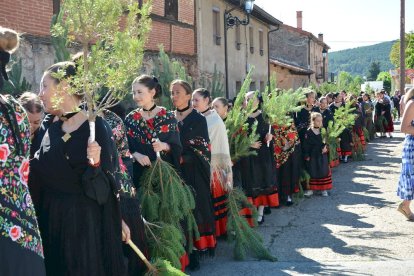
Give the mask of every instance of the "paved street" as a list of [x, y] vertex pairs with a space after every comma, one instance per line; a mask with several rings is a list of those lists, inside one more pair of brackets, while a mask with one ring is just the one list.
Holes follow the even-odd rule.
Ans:
[[409, 222], [396, 210], [399, 200], [395, 193], [399, 174], [403, 135], [397, 132], [392, 139], [386, 138], [378, 139], [369, 144], [366, 160], [361, 162], [351, 162], [333, 170], [334, 187], [329, 198], [318, 196], [301, 201], [298, 205], [272, 210], [272, 214], [266, 217], [266, 222], [259, 229], [263, 236], [266, 245], [280, 261], [275, 263], [251, 260], [237, 262], [232, 260], [232, 249], [225, 241], [221, 241], [216, 251], [216, 258], [203, 261], [200, 271], [190, 275], [414, 275], [414, 223]]

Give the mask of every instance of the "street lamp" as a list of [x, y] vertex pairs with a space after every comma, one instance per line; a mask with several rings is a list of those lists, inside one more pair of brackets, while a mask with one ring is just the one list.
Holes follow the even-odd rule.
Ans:
[[327, 51], [324, 47], [322, 51], [323, 61], [323, 82], [327, 81], [326, 80], [326, 76], [324, 75], [326, 75], [325, 70], [326, 70], [325, 63], [326, 57], [328, 52]]
[[254, 0], [240, 0], [240, 6], [244, 6], [243, 9], [246, 15], [247, 16], [243, 19], [238, 18], [237, 16], [234, 16], [230, 13], [233, 11], [238, 7], [236, 6], [229, 10], [225, 10], [224, 15], [224, 38], [225, 58], [225, 70], [226, 92], [226, 98], [229, 98], [229, 94], [228, 73], [228, 62], [227, 39], [227, 30], [235, 26], [244, 25], [248, 25], [250, 21], [250, 14], [252, 13], [254, 6]]

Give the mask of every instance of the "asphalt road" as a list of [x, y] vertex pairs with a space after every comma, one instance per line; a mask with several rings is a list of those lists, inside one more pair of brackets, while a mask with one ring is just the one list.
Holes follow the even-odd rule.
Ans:
[[309, 199], [304, 199], [296, 205], [272, 210], [272, 214], [265, 217], [266, 222], [257, 229], [262, 234], [265, 244], [280, 261], [274, 263], [249, 259], [241, 262], [233, 261], [232, 248], [226, 241], [219, 241], [215, 258], [202, 260], [200, 271], [195, 272], [187, 271], [190, 275], [394, 275], [414, 275], [414, 223], [407, 221], [396, 209], [400, 201], [396, 194], [400, 168], [403, 135], [397, 131], [392, 139], [387, 138], [377, 139], [369, 144], [365, 161], [350, 162], [334, 169], [333, 175], [334, 187], [329, 197], [314, 196]]

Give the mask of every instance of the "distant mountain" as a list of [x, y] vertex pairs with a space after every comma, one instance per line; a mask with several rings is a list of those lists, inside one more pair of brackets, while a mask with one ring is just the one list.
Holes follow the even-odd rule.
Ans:
[[343, 50], [329, 53], [329, 72], [333, 72], [336, 74], [341, 71], [345, 71], [350, 73], [353, 75], [359, 75], [363, 76], [366, 75], [369, 67], [372, 62], [380, 62], [381, 71], [387, 71], [394, 68], [389, 59], [389, 55], [391, 48], [395, 41], [390, 41], [368, 46], [360, 47], [356, 48]]

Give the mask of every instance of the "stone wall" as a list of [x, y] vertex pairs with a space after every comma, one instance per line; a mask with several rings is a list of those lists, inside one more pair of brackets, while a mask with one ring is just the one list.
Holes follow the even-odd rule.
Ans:
[[279, 30], [274, 32], [270, 33], [270, 57], [285, 61], [291, 64], [295, 64], [302, 67], [308, 68], [309, 61], [308, 58], [308, 48], [309, 38], [299, 33], [292, 31], [288, 29], [282, 25]]

